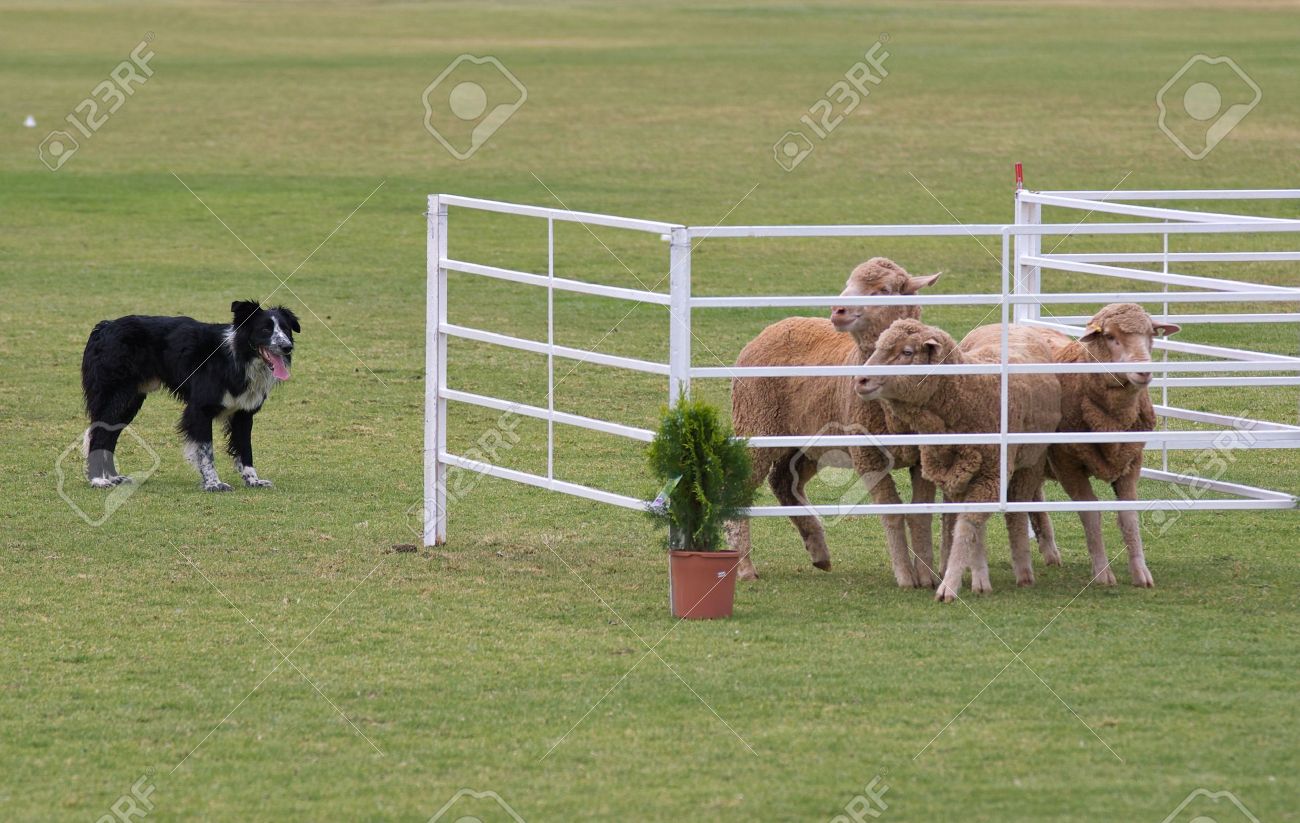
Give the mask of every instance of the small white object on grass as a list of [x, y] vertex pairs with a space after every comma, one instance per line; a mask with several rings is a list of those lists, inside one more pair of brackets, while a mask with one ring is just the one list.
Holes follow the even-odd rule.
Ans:
[[37, 125], [35, 118], [31, 115], [28, 115], [24, 121], [23, 125], [28, 128], [35, 128]]

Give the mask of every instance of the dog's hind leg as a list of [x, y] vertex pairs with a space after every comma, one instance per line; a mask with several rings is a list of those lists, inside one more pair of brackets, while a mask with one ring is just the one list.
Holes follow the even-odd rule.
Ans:
[[226, 422], [228, 441], [227, 452], [232, 455], [235, 469], [241, 476], [247, 487], [269, 487], [273, 485], [271, 481], [259, 478], [253, 464], [251, 436], [253, 419], [253, 413], [240, 410], [231, 415]]
[[109, 487], [131, 481], [129, 477], [119, 474], [115, 464], [115, 450], [122, 430], [134, 419], [145, 399], [145, 395], [132, 390], [110, 394], [87, 406], [91, 424], [86, 433], [87, 465], [87, 476], [91, 485], [98, 488]]
[[212, 418], [195, 405], [186, 405], [178, 428], [185, 439], [184, 454], [187, 461], [191, 463], [199, 473], [203, 491], [231, 491], [232, 487], [219, 479], [215, 465], [212, 438]]

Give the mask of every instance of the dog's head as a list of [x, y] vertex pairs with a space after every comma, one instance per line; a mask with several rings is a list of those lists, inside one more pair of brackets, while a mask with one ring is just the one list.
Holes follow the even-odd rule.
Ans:
[[291, 310], [282, 306], [264, 309], [255, 301], [234, 301], [231, 306], [234, 324], [234, 340], [237, 349], [255, 353], [270, 367], [276, 379], [287, 380], [290, 376], [290, 368], [294, 346], [293, 333], [300, 332], [301, 328], [297, 317]]

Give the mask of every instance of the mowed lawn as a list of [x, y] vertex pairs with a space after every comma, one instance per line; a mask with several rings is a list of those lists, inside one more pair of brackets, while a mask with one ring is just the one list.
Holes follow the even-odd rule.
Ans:
[[[1295, 819], [1300, 757], [1296, 512], [1189, 512], [1145, 535], [1155, 590], [1131, 588], [1113, 516], [1105, 524], [1121, 586], [1094, 587], [1077, 517], [1055, 518], [1066, 563], [1017, 591], [999, 522], [989, 529], [994, 593], [945, 607], [894, 586], [877, 519], [828, 523], [833, 571], [814, 570], [788, 522], [766, 519], [753, 527], [760, 581], [739, 585], [734, 620], [679, 624], [668, 616], [662, 539], [637, 513], [484, 478], [453, 502], [447, 546], [405, 553], [421, 494], [426, 194], [446, 192], [693, 224], [1009, 222], [1012, 162], [1024, 161], [1031, 188], [1296, 187], [1300, 105], [1293, 58], [1300, 13], [1281, 4], [898, 4], [818, 3], [458, 4], [1, 3], [0, 13], [0, 807], [6, 820], [97, 820], [137, 784], [147, 793], [151, 820], [429, 819], [461, 790], [494, 791], [524, 819], [817, 820], [840, 814], [870, 784], [887, 787], [883, 820], [1164, 820], [1193, 790], [1230, 791], [1260, 820]], [[220, 322], [236, 298], [283, 303], [304, 318], [293, 373], [256, 419], [257, 466], [277, 487], [205, 496], [180, 454], [176, 402], [151, 396], [120, 456], [128, 472], [158, 468], [100, 527], [89, 527], [58, 492], [97, 519], [109, 498], [86, 488], [75, 448], [83, 429], [78, 358], [93, 323], [128, 313], [183, 314]], [[944, 270], [937, 293], [989, 292], [999, 282], [995, 240], [705, 241], [694, 253], [697, 293], [835, 293], [855, 262], [888, 254], [916, 274]], [[1262, 102], [1204, 161], [1192, 162], [1156, 127], [1156, 92], [1191, 56], [1230, 55], [1262, 90]], [[459, 54], [494, 55], [527, 87], [527, 101], [471, 159], [457, 162], [423, 127], [422, 91]], [[557, 273], [610, 284], [666, 288], [667, 248], [657, 237], [564, 225], [556, 229]], [[667, 355], [667, 313], [655, 306], [557, 295], [557, 342], [662, 361]], [[36, 146], [149, 32], [153, 74], [56, 173], [41, 165]], [[663, 379], [558, 360], [557, 408], [644, 426], [667, 394]], [[889, 77], [795, 169], [782, 171], [771, 148], [881, 38]], [[604, 435], [557, 427], [557, 476], [637, 496], [653, 495], [638, 445]], [[450, 284], [453, 322], [545, 340], [544, 292], [460, 276]], [[457, 341], [448, 367], [452, 386], [544, 405], [544, 357]], [[451, 254], [479, 262], [545, 272], [544, 223], [455, 213]], [[1214, 456], [1171, 451], [1170, 466], [1240, 481], [1300, 494], [1300, 455], [1244, 451]], [[503, 422], [518, 441], [497, 454], [502, 465], [545, 471], [545, 424], [455, 406], [450, 443], [462, 452]], [[697, 364], [726, 363], [781, 310], [696, 312]], [[1295, 389], [1175, 391], [1177, 404], [1293, 423]], [[1294, 326], [1188, 326], [1180, 338], [1293, 355], [1300, 347]], [[1190, 272], [1300, 285], [1294, 263], [1184, 267]], [[956, 336], [997, 316], [961, 305], [926, 313]], [[509, 819], [491, 797], [466, 796], [443, 818]], [[1138, 288], [1140, 284], [1049, 275], [1051, 289]], [[726, 381], [699, 381], [696, 393], [726, 406]], [[853, 494], [829, 479], [814, 488], [822, 503]], [[1294, 238], [1270, 237], [1231, 247], [1294, 249]], [[1300, 218], [1296, 203], [1261, 203], [1260, 213]], [[1061, 249], [1114, 248], [1077, 237]], [[1246, 819], [1219, 799], [1218, 820]]]

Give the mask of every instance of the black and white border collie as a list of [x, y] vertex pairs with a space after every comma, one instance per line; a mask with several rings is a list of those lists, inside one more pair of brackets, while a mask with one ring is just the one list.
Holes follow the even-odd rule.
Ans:
[[232, 487], [219, 479], [214, 463], [213, 421], [223, 421], [235, 469], [249, 488], [271, 486], [270, 481], [259, 478], [254, 468], [251, 439], [253, 418], [277, 383], [289, 379], [294, 333], [302, 331], [296, 315], [285, 307], [262, 309], [257, 301], [232, 302], [232, 325], [204, 323], [188, 317], [130, 316], [99, 322], [89, 336], [82, 360], [82, 380], [86, 409], [92, 424], [86, 435], [88, 480], [93, 487], [109, 487], [131, 480], [116, 470], [114, 453], [122, 429], [134, 419], [149, 393], [163, 387], [185, 404], [178, 428], [185, 439], [184, 456], [198, 470], [204, 491], [229, 491]]

